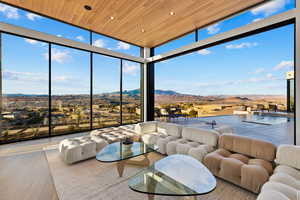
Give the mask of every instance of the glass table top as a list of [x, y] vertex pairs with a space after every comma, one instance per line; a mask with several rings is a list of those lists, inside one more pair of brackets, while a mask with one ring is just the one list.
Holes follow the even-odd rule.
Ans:
[[197, 160], [189, 156], [183, 155], [171, 155], [157, 162], [141, 171], [131, 178], [129, 180], [128, 184], [131, 189], [135, 191], [149, 194], [158, 195], [181, 196], [189, 196], [206, 194], [214, 190], [216, 186], [216, 179], [208, 169], [201, 163]]
[[98, 153], [97, 152], [96, 158], [98, 161], [105, 162], [115, 162], [132, 158], [155, 151], [158, 148], [154, 145], [146, 145], [145, 143], [139, 142], [133, 142], [133, 143], [130, 148], [128, 145], [121, 144], [123, 143], [121, 142], [117, 142], [110, 144], [105, 147]]

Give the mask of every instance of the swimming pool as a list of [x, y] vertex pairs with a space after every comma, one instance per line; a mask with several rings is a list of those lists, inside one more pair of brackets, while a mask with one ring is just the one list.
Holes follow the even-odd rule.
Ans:
[[293, 119], [289, 117], [276, 116], [260, 115], [254, 114], [252, 115], [245, 115], [241, 116], [241, 121], [244, 122], [249, 123], [253, 123], [265, 125], [272, 125], [284, 123], [290, 122]]

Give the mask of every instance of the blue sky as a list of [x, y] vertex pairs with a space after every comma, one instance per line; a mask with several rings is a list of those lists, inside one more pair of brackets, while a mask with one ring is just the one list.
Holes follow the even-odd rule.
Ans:
[[[43, 94], [48, 94], [48, 44], [33, 40], [5, 34], [3, 34], [3, 87], [4, 93]], [[90, 94], [90, 53], [56, 45], [52, 45], [52, 94], [56, 95], [71, 94]], [[89, 43], [89, 32], [79, 28], [75, 27], [44, 17], [5, 5], [0, 3], [0, 21], [55, 35], [58, 37], [63, 37], [85, 43]], [[119, 91], [120, 67], [120, 60], [105, 56], [94, 54], [94, 94], [115, 91]], [[93, 33], [93, 45], [128, 54], [138, 56], [140, 55], [140, 48], [135, 46]], [[123, 67], [124, 90], [129, 89], [135, 89], [139, 87], [140, 75], [140, 64], [124, 60]]]
[[[221, 45], [169, 60], [156, 64], [155, 72], [156, 89], [174, 90], [183, 93], [203, 95], [242, 94], [286, 94], [285, 72], [293, 70], [293, 25], [285, 27]], [[48, 45], [34, 40], [3, 34], [3, 88], [5, 93], [47, 94], [48, 88]], [[89, 94], [89, 53], [59, 46], [53, 44], [52, 53], [52, 94]], [[89, 42], [89, 32], [75, 27], [8, 6], [0, 3], [0, 18], [2, 22], [9, 23], [44, 32], [58, 36], [87, 43]], [[235, 17], [199, 30], [199, 38], [203, 39], [253, 22], [287, 10], [294, 7], [294, 0], [276, 0]], [[96, 54], [94, 61], [94, 93], [110, 92], [119, 90], [119, 59], [112, 58]], [[140, 48], [93, 33], [93, 45], [133, 55], [139, 56]], [[123, 69], [124, 89], [138, 89], [140, 78], [140, 64], [124, 61]], [[194, 42], [194, 35], [190, 34], [186, 36], [155, 49], [157, 54]]]
[[[251, 94], [261, 94], [286, 95], [286, 72], [294, 69], [294, 28], [292, 24], [284, 27], [238, 40], [227, 43], [179, 57], [164, 61], [156, 64], [155, 73], [155, 85], [156, 89], [171, 90], [186, 94], [203, 95], [228, 95]], [[294, 2], [286, 0], [278, 0], [265, 5], [206, 28], [199, 30], [199, 38], [204, 39], [216, 34], [230, 30], [239, 27], [284, 11], [294, 7]], [[156, 54], [162, 53], [177, 47], [179, 44], [184, 45], [194, 42], [195, 35], [190, 34], [186, 36], [156, 49]]]

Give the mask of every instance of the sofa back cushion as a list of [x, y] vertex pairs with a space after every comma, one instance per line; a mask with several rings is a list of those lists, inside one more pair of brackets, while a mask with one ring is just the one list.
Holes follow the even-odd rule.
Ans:
[[172, 123], [158, 122], [157, 123], [157, 132], [161, 133], [162, 134], [170, 136], [181, 137], [182, 127], [182, 126]]
[[241, 136], [233, 135], [221, 135], [219, 139], [219, 148], [221, 148], [234, 152], [250, 156], [251, 157], [272, 161], [274, 160], [276, 151], [276, 146], [271, 143], [264, 141], [259, 140]]
[[290, 145], [280, 145], [277, 150], [275, 162], [280, 165], [286, 165], [297, 169], [300, 170], [300, 146]]
[[145, 122], [139, 123], [135, 125], [135, 131], [136, 133], [141, 135], [154, 132], [157, 132], [157, 122], [155, 121], [148, 121], [150, 122]]
[[189, 127], [184, 127], [182, 131], [182, 137], [188, 140], [189, 140], [205, 144], [213, 146], [217, 146], [217, 145], [219, 134], [214, 130]]

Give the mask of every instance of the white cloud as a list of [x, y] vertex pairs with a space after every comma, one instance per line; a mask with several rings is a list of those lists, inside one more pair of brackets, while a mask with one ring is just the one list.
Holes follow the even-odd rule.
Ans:
[[125, 74], [133, 75], [133, 76], [137, 75], [139, 68], [140, 67], [136, 64], [125, 62], [124, 66], [123, 71]]
[[[72, 57], [70, 56], [68, 51], [64, 50], [64, 51], [54, 48], [52, 48], [51, 53], [51, 60], [54, 61], [55, 61], [61, 64], [64, 63]], [[48, 53], [44, 53], [46, 54], [43, 54], [46, 60], [47, 58], [48, 60]]]
[[210, 35], [218, 33], [220, 30], [219, 23], [217, 23], [213, 25], [207, 27], [206, 29], [208, 33], [208, 34], [212, 34]]
[[263, 19], [261, 18], [256, 18], [251, 22], [257, 22]]
[[267, 75], [266, 73], [266, 78], [268, 79], [272, 79], [274, 77], [272, 73], [268, 73]]
[[3, 13], [4, 16], [9, 19], [19, 19], [20, 15], [19, 17], [18, 9], [7, 5], [3, 4], [0, 3], [0, 12]]
[[254, 42], [255, 43], [244, 42], [243, 43], [237, 44], [232, 44], [226, 45], [226, 48], [229, 49], [234, 49], [249, 48], [254, 47], [258, 45], [258, 43]]
[[199, 50], [198, 53], [198, 54], [203, 55], [208, 55], [212, 53], [211, 51], [206, 49], [201, 49], [203, 50]]
[[52, 81], [57, 82], [64, 82], [69, 81], [72, 79], [66, 76], [56, 76], [52, 78]]
[[41, 73], [24, 72], [12, 71], [4, 70], [3, 73], [3, 78], [4, 80], [21, 81], [27, 81], [25, 82], [32, 81], [47, 81], [48, 79], [48, 78], [47, 74]]
[[118, 42], [117, 50], [118, 49], [126, 50], [130, 49], [130, 44], [123, 42], [119, 41], [121, 42]]
[[63, 37], [62, 36], [61, 34], [59, 34], [55, 36], [59, 37]]
[[273, 0], [251, 10], [251, 13], [254, 15], [263, 14], [265, 16], [269, 16], [274, 13], [275, 13], [280, 10], [284, 8], [286, 4], [290, 0]]
[[78, 39], [80, 41], [84, 41], [85, 40], [83, 36], [80, 35], [75, 38]]
[[258, 74], [263, 72], [266, 70], [263, 68], [257, 68], [255, 71], [251, 72], [248, 73], [250, 74]]
[[32, 13], [28, 13], [30, 12], [26, 13], [26, 16], [29, 20], [34, 21], [37, 19], [41, 19], [42, 17], [39, 15]]
[[31, 39], [24, 39], [25, 41], [26, 42], [30, 44], [34, 45], [39, 43], [39, 41]]
[[105, 47], [105, 43], [104, 40], [100, 39], [98, 39], [93, 42], [93, 46], [100, 47], [101, 48]]
[[47, 43], [38, 41], [33, 39], [29, 39], [27, 38], [25, 39], [24, 40], [24, 41], [32, 45], [39, 45], [43, 47], [47, 45]]
[[272, 69], [275, 71], [282, 70], [282, 69], [291, 68], [294, 66], [294, 62], [292, 61], [282, 61]]

